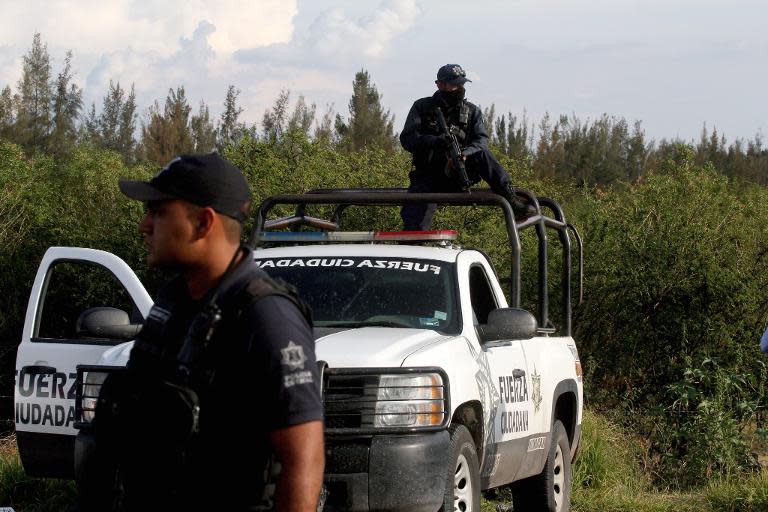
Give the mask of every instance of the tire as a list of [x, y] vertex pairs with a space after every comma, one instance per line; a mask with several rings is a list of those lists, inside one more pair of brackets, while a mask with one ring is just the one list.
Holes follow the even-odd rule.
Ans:
[[570, 509], [571, 476], [570, 444], [563, 424], [558, 419], [554, 424], [552, 434], [552, 441], [543, 471], [538, 475], [533, 476], [512, 484], [513, 503], [515, 512], [566, 512]]
[[450, 458], [448, 468], [443, 505], [441, 509], [444, 512], [480, 512], [480, 496], [479, 463], [474, 442], [467, 428], [463, 425], [453, 425], [449, 427], [450, 437]]

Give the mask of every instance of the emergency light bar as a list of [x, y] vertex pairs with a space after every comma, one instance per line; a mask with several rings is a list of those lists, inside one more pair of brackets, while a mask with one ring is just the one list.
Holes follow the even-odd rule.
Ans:
[[342, 242], [389, 241], [452, 241], [457, 239], [457, 230], [430, 230], [428, 231], [395, 231], [325, 232], [321, 231], [315, 232], [259, 232], [259, 240], [263, 242]]

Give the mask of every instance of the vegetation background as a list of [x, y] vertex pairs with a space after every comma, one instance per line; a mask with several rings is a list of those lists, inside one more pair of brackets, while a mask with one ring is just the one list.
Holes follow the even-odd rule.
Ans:
[[[647, 141], [641, 123], [607, 115], [593, 120], [547, 116], [536, 123], [509, 113], [498, 115], [492, 105], [484, 110], [493, 150], [511, 174], [516, 185], [559, 201], [585, 241], [585, 300], [575, 308], [574, 326], [585, 374], [586, 403], [584, 451], [575, 473], [575, 510], [768, 510], [766, 473], [761, 464], [766, 444], [765, 413], [768, 370], [757, 344], [767, 320], [768, 242], [768, 154], [760, 137], [728, 143], [724, 136], [704, 126], [699, 141]], [[72, 82], [69, 54], [55, 77], [39, 33], [24, 60], [24, 73], [18, 84], [0, 90], [0, 348], [0, 414], [5, 432], [12, 431], [12, 395], [15, 349], [19, 343], [28, 295], [39, 261], [49, 246], [82, 246], [102, 249], [119, 255], [149, 283], [157, 280], [147, 272], [137, 224], [142, 206], [123, 197], [116, 188], [119, 177], [149, 178], [177, 153], [219, 151], [243, 169], [252, 186], [255, 204], [272, 194], [333, 187], [406, 187], [410, 156], [399, 148], [392, 119], [367, 71], [356, 73], [347, 115], [318, 110], [285, 90], [256, 126], [241, 124], [237, 87], [230, 86], [224, 96], [224, 113], [214, 121], [203, 102], [194, 112], [182, 86], [170, 90], [163, 104], [156, 102], [139, 115], [132, 88], [111, 84], [99, 108], [82, 106], [81, 91]], [[9, 440], [0, 449], [0, 504], [44, 510], [71, 499], [70, 484], [26, 480]], [[508, 270], [498, 221], [486, 209], [460, 212], [447, 208], [439, 211], [436, 226], [459, 228], [462, 244], [486, 247], [503, 276]], [[350, 224], [396, 229], [400, 221], [396, 211], [352, 215]], [[506, 501], [502, 492], [484, 506]]]

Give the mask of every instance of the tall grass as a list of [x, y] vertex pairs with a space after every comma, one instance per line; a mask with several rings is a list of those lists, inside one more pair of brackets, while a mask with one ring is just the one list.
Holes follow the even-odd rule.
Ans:
[[726, 512], [763, 512], [768, 511], [768, 473], [764, 469], [760, 474], [752, 475], [746, 478], [733, 478], [726, 481], [717, 481], [707, 486], [704, 492], [706, 502], [711, 510]]
[[[643, 443], [631, 437], [621, 428], [600, 414], [585, 409], [583, 420], [583, 431], [580, 455], [573, 469], [573, 484], [571, 508], [574, 512], [768, 512], [768, 472], [760, 473], [738, 479], [724, 477], [717, 477], [688, 492], [670, 492], [653, 488], [651, 475], [645, 472]], [[482, 504], [482, 512], [514, 512], [511, 505], [511, 495], [508, 489], [499, 489], [488, 493]]]
[[0, 507], [13, 507], [16, 512], [58, 512], [67, 511], [77, 499], [73, 483], [65, 480], [32, 478], [25, 473], [18, 454], [15, 436], [0, 438]]
[[[716, 477], [690, 492], [663, 492], [651, 486], [651, 477], [644, 472], [642, 443], [628, 435], [619, 427], [601, 415], [585, 409], [583, 420], [583, 432], [580, 456], [573, 470], [572, 511], [578, 512], [768, 512], [768, 472], [737, 478]], [[59, 512], [69, 510], [76, 501], [76, 492], [72, 482], [60, 480], [31, 478], [25, 474], [19, 458], [14, 435], [0, 439], [0, 506], [11, 506], [18, 512]], [[482, 504], [482, 512], [512, 512], [511, 495], [508, 489], [500, 489], [487, 495]]]
[[654, 488], [651, 484], [652, 476], [645, 471], [643, 445], [640, 440], [634, 439], [622, 429], [601, 415], [585, 410], [583, 421], [583, 434], [580, 457], [574, 468], [572, 511], [578, 512], [768, 512], [768, 473], [764, 472], [739, 478], [715, 476], [709, 481], [687, 492], [668, 492]]

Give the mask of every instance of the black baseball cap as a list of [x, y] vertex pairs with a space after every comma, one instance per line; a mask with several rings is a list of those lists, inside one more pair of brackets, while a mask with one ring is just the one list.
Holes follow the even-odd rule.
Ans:
[[460, 65], [456, 64], [447, 64], [441, 67], [440, 67], [437, 73], [437, 80], [453, 85], [462, 85], [467, 82], [471, 82], [472, 81], [466, 78], [466, 73]]
[[129, 198], [146, 202], [173, 199], [181, 199], [202, 207], [210, 207], [220, 213], [244, 222], [248, 213], [245, 205], [251, 201], [249, 186], [240, 169], [216, 153], [197, 155], [181, 155], [171, 161], [154, 177], [149, 181], [127, 180], [119, 180], [120, 191]]

